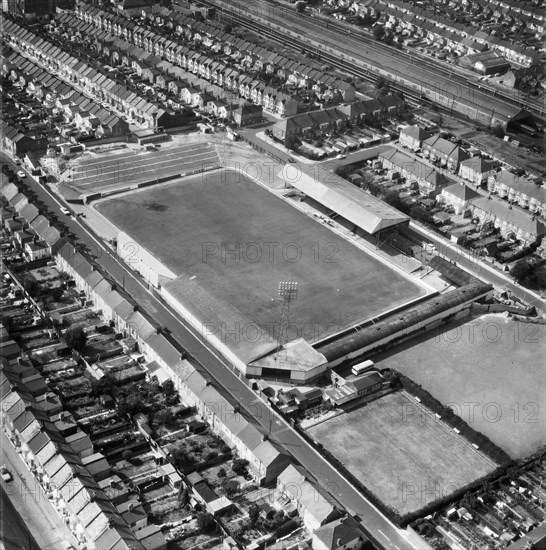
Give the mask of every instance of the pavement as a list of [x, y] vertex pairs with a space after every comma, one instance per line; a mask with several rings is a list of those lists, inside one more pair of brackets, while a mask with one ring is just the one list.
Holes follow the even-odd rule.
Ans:
[[[60, 212], [61, 202], [48, 190], [29, 177], [24, 181], [51, 213], [57, 216], [80, 244], [86, 247], [94, 259], [117, 284], [119, 289], [126, 292], [140, 307], [141, 311], [160, 325], [167, 328], [174, 343], [187, 352], [208, 372], [218, 390], [231, 396], [231, 402], [237, 402], [242, 411], [251, 421], [259, 423], [269, 435], [270, 439], [284, 448], [315, 477], [322, 486], [345, 508], [359, 518], [368, 536], [385, 550], [430, 550], [430, 546], [422, 539], [414, 540], [411, 533], [397, 527], [377, 509], [352, 485], [314, 448], [279, 415], [273, 412], [249, 387], [242, 374], [214, 349], [204, 336], [198, 333], [149, 290], [142, 280], [116, 257], [115, 253], [101, 243], [82, 223], [82, 219], [64, 215]], [[8, 162], [8, 157], [1, 153], [1, 158]]]
[[[48, 500], [40, 484], [29, 471], [26, 465], [11, 443], [4, 430], [0, 430], [1, 463], [6, 465], [14, 479], [9, 482], [1, 481], [2, 487], [2, 537], [7, 550], [13, 549], [22, 550], [60, 550], [62, 541], [67, 540], [73, 544], [74, 548], [78, 548], [77, 542], [57, 512]], [[6, 498], [12, 505], [7, 504]]]

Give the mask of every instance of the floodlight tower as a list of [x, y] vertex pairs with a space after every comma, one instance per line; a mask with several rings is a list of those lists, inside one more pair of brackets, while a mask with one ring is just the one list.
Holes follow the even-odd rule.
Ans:
[[283, 366], [286, 358], [287, 350], [285, 349], [281, 352], [284, 345], [286, 343], [289, 320], [289, 312], [291, 302], [296, 300], [298, 295], [298, 282], [292, 282], [280, 281], [278, 287], [278, 295], [281, 302], [281, 315], [278, 341], [280, 342], [275, 357], [278, 366]]

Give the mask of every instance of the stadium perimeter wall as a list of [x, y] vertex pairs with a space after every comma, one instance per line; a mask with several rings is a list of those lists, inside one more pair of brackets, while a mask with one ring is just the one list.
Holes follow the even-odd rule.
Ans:
[[140, 245], [134, 241], [134, 238], [120, 230], [117, 236], [117, 254], [129, 267], [140, 274], [147, 283], [159, 290], [165, 282], [175, 279], [178, 276], [170, 270], [160, 261]]

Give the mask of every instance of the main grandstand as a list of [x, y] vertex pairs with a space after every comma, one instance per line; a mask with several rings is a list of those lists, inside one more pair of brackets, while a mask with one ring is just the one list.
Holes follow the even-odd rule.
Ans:
[[289, 170], [286, 166], [281, 175], [292, 186], [296, 188], [312, 199], [371, 235], [375, 235], [383, 230], [402, 225], [408, 225], [411, 218], [373, 195], [359, 190], [346, 180], [334, 174], [330, 174], [322, 180], [304, 171], [298, 171], [297, 177], [291, 178]]

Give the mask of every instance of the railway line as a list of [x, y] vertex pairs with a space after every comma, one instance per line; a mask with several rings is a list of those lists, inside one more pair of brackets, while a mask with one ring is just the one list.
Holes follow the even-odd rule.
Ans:
[[[303, 42], [297, 46], [300, 46], [308, 51], [318, 54], [321, 60], [341, 70], [350, 72], [354, 75], [370, 82], [375, 82], [377, 79], [377, 75], [369, 70], [355, 66], [349, 62], [341, 60], [338, 56], [322, 51], [318, 52], [316, 48], [307, 48]], [[258, 34], [267, 38], [272, 42], [284, 45], [288, 42], [285, 35], [279, 32], [260, 25], [254, 22], [242, 21], [240, 16], [236, 15], [232, 18], [243, 25], [250, 30]], [[409, 90], [391, 81], [390, 88], [404, 93], [404, 97], [412, 103], [417, 104], [421, 103], [425, 98], [417, 92]]]
[[[229, 4], [222, 0], [205, 0], [206, 4], [220, 9], [220, 18], [233, 21], [276, 43], [287, 44], [318, 55], [323, 60], [333, 66], [370, 81], [375, 81], [380, 75], [389, 81], [393, 89], [404, 93], [406, 98], [416, 103], [426, 100], [436, 104], [447, 112], [458, 112], [485, 125], [492, 125], [497, 122], [504, 124], [522, 108], [521, 103], [503, 95], [478, 80], [474, 81], [452, 69], [446, 68], [407, 52], [394, 48], [390, 51], [384, 51], [387, 47], [360, 33], [355, 33], [359, 41], [346, 37], [344, 44], [345, 48], [342, 52], [335, 33], [341, 32], [347, 35], [348, 31], [338, 23], [329, 23], [327, 28], [317, 23], [308, 16], [303, 19], [295, 15], [287, 8], [276, 8], [259, 2], [252, 7], [234, 2]], [[546, 122], [542, 108], [528, 104], [525, 108], [541, 121]]]
[[341, 33], [348, 33], [355, 37], [366, 42], [366, 46], [377, 50], [390, 51], [392, 54], [404, 59], [412, 64], [414, 60], [421, 65], [425, 65], [431, 68], [431, 70], [450, 78], [457, 76], [461, 77], [472, 85], [490, 92], [495, 96], [505, 101], [510, 104], [521, 106], [527, 110], [539, 116], [544, 112], [544, 107], [541, 101], [525, 101], [518, 90], [500, 90], [480, 81], [478, 77], [457, 66], [450, 67], [438, 63], [422, 55], [399, 49], [394, 46], [383, 43], [379, 44], [365, 31], [356, 26], [349, 23], [339, 22], [332, 18], [322, 15], [314, 19], [321, 22], [328, 28], [334, 29]]

